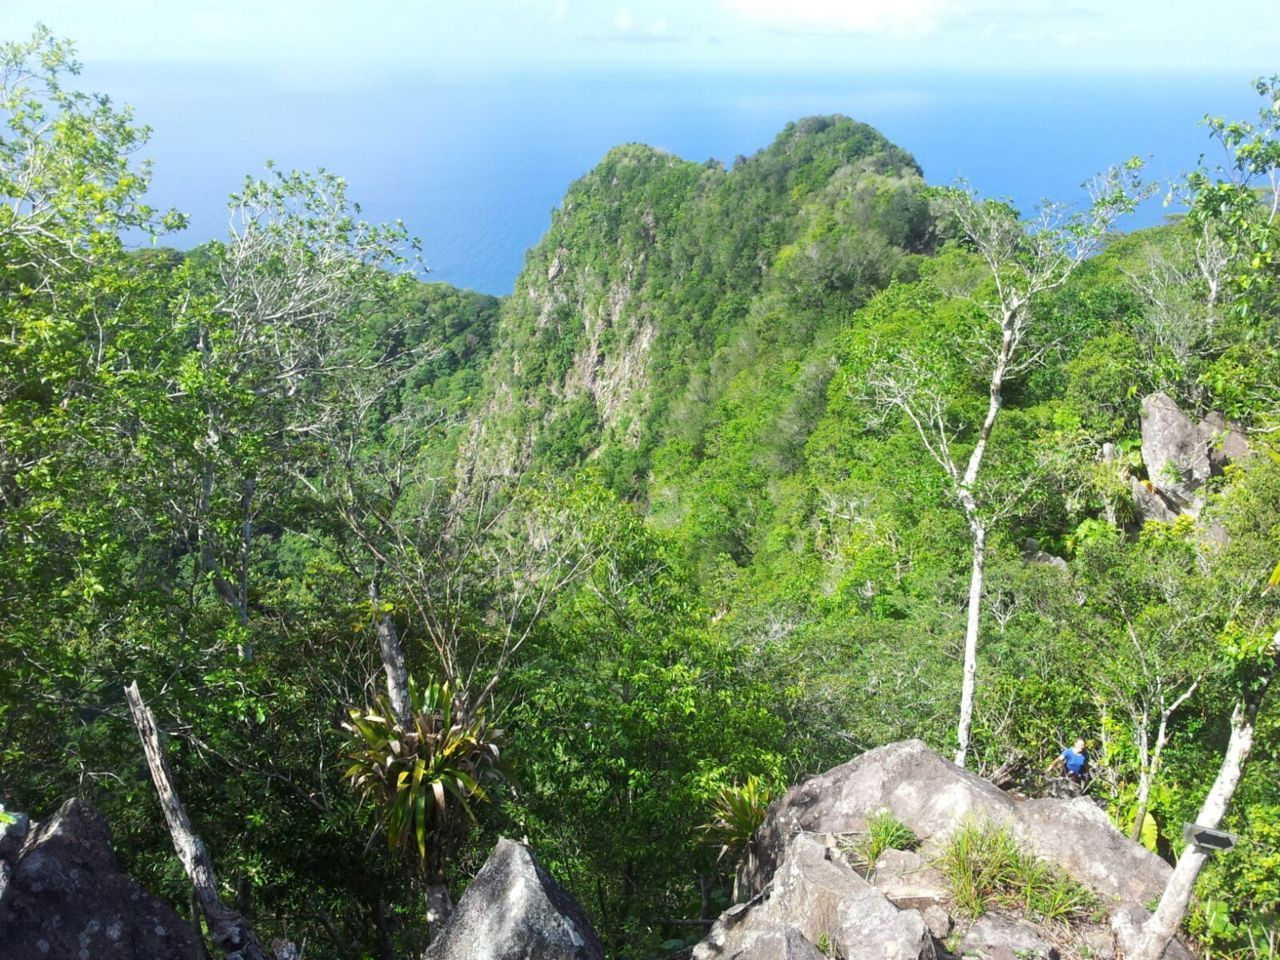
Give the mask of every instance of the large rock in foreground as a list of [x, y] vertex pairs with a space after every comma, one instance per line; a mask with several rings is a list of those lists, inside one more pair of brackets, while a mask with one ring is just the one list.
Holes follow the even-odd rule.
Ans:
[[898, 909], [885, 895], [814, 838], [801, 832], [790, 839], [784, 858], [765, 890], [751, 903], [724, 913], [693, 952], [693, 960], [768, 960], [781, 956], [804, 957], [820, 954], [819, 945], [834, 955], [862, 960], [934, 960], [936, 955], [932, 937], [919, 911]]
[[603, 944], [576, 901], [539, 865], [525, 845], [503, 838], [498, 843], [426, 953], [428, 960], [603, 960]]
[[866, 831], [868, 818], [886, 809], [923, 839], [945, 831], [971, 816], [1001, 824], [1013, 821], [1015, 802], [991, 783], [937, 755], [918, 739], [875, 748], [851, 761], [796, 785], [769, 808], [766, 819], [756, 834], [756, 870], [745, 879], [747, 892], [760, 891], [773, 875], [792, 836], [803, 831], [824, 834], [846, 834]]
[[74, 799], [63, 805], [56, 815], [32, 831], [8, 866], [9, 877], [0, 894], [0, 943], [4, 960], [50, 960], [54, 958], [105, 960], [188, 960], [197, 955], [197, 934], [193, 927], [163, 902], [149, 894], [120, 871], [113, 852], [110, 829], [104, 818], [84, 801]]
[[867, 819], [885, 809], [924, 840], [945, 835], [970, 817], [1009, 827], [1027, 847], [1106, 900], [1145, 902], [1160, 895], [1172, 870], [1163, 860], [1122, 835], [1088, 799], [1017, 801], [985, 780], [936, 754], [917, 739], [874, 748], [849, 762], [799, 784], [772, 805], [756, 837], [756, 869], [744, 879], [748, 894], [763, 890], [781, 862], [792, 837], [799, 833], [842, 834], [866, 831]]

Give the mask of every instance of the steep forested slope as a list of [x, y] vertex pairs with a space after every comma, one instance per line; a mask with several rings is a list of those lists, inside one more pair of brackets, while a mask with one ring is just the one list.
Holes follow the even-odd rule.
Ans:
[[[935, 217], [918, 170], [898, 149], [844, 118], [812, 118], [789, 126], [772, 146], [728, 171], [688, 164], [647, 148], [621, 147], [571, 190], [507, 304], [481, 407], [461, 454], [462, 483], [490, 475], [550, 475], [596, 481], [627, 499], [690, 571], [690, 585], [708, 606], [706, 634], [738, 654], [737, 669], [776, 692], [792, 756], [835, 763], [846, 750], [910, 736], [950, 742], [960, 686], [970, 535], [949, 479], [915, 423], [876, 392], [887, 363], [924, 363], [940, 401], [936, 424], [959, 457], [969, 455], [987, 402], [992, 344], [983, 311], [1001, 295], [989, 263], [954, 224]], [[1226, 526], [1245, 532], [1228, 480], [1245, 476], [1241, 463], [1211, 481], [1201, 519], [1151, 515], [1150, 491], [1168, 482], [1142, 457], [1144, 399], [1164, 391], [1196, 418], [1223, 416], [1257, 428], [1273, 417], [1275, 351], [1250, 347], [1272, 336], [1271, 301], [1222, 298], [1242, 264], [1202, 218], [1109, 239], [1108, 248], [1035, 299], [1031, 359], [1006, 383], [981, 493], [993, 506], [975, 724], [979, 768], [1034, 770], [1050, 746], [1092, 730], [1118, 822], [1139, 822], [1153, 847], [1195, 813], [1229, 733], [1229, 688], [1210, 681], [1215, 638], [1239, 626], [1209, 595], [1253, 605], [1267, 555], [1228, 590], [1212, 542]], [[1152, 721], [1194, 681], [1200, 711], [1162, 749], [1182, 788], [1152, 788]], [[1257, 832], [1274, 802], [1275, 757], [1267, 752], [1253, 761], [1238, 822]], [[1255, 461], [1252, 482], [1266, 486], [1268, 469]]]
[[[344, 958], [420, 954], [430, 932], [425, 914], [462, 890], [498, 834], [523, 836], [582, 902], [618, 957], [665, 955], [692, 921], [728, 904], [733, 862], [770, 794], [863, 748], [912, 735], [953, 750], [967, 634], [977, 639], [972, 768], [1034, 790], [1064, 741], [1087, 738], [1097, 774], [1092, 790], [1116, 823], [1172, 858], [1225, 753], [1247, 731], [1255, 744], [1226, 823], [1243, 842], [1204, 874], [1190, 929], [1218, 949], [1253, 956], [1276, 918], [1277, 706], [1261, 698], [1276, 670], [1277, 591], [1264, 589], [1280, 551], [1279, 247], [1274, 198], [1255, 177], [1279, 170], [1280, 105], [1271, 84], [1259, 128], [1217, 125], [1234, 165], [1190, 179], [1191, 217], [1118, 239], [1096, 257], [1083, 220], [1026, 222], [1006, 204], [925, 188], [914, 161], [869, 128], [840, 117], [802, 120], [731, 170], [623, 146], [572, 188], [506, 302], [419, 282], [402, 227], [361, 222], [340, 177], [272, 170], [231, 198], [231, 235], [188, 254], [128, 251], [125, 237], [179, 223], [145, 205], [146, 171], [130, 160], [146, 134], [108, 100], [68, 91], [69, 49], [42, 30], [28, 43], [0, 47], [0, 188], [0, 346], [0, 800], [45, 815], [70, 795], [89, 797], [111, 819], [126, 868], [185, 911], [189, 902], [122, 693], [134, 681], [153, 707], [175, 781], [232, 897], [263, 934], [323, 942]], [[959, 474], [984, 449], [980, 479]], [[986, 580], [971, 579], [981, 542]]]
[[911, 254], [927, 247], [929, 230], [918, 165], [869, 127], [841, 117], [811, 118], [789, 125], [771, 146], [727, 171], [715, 161], [701, 166], [637, 144], [616, 149], [569, 191], [547, 234], [530, 255], [503, 312], [498, 348], [487, 376], [487, 398], [464, 449], [460, 472], [468, 479], [541, 467], [564, 471], [591, 458], [616, 490], [644, 499], [655, 448], [670, 442], [701, 448], [708, 406], [740, 368], [770, 366], [775, 349], [803, 349], [840, 304], [850, 310], [893, 277], [910, 274]]

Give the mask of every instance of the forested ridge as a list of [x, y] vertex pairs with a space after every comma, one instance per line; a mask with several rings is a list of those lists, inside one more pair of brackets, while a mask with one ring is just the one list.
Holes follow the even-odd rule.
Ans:
[[1280, 700], [1264, 695], [1277, 667], [1280, 425], [1280, 84], [1261, 80], [1259, 118], [1205, 121], [1224, 161], [1158, 190], [1173, 201], [1166, 225], [1126, 233], [1124, 215], [1154, 190], [1133, 160], [1100, 175], [1064, 205], [1023, 212], [959, 186], [929, 186], [913, 157], [869, 127], [840, 116], [798, 119], [755, 156], [698, 165], [642, 145], [618, 146], [568, 191], [508, 297], [495, 298], [425, 281], [403, 225], [366, 223], [337, 175], [269, 169], [232, 196], [227, 239], [182, 251], [182, 215], [147, 206], [146, 127], [107, 97], [79, 92], [71, 48], [42, 31], [0, 55], [0, 787], [0, 803], [40, 818], [80, 795], [106, 814], [127, 871], [187, 916], [190, 884], [174, 854], [123, 689], [133, 681], [154, 713], [177, 788], [216, 867], [222, 897], [267, 937], [311, 942], [315, 955], [388, 960], [417, 952], [501, 836], [523, 838], [588, 912], [612, 956], [664, 957], [701, 936], [676, 922], [709, 918], [729, 905], [741, 833], [785, 787], [879, 745], [914, 737], [1003, 785], [1033, 792], [1065, 745], [1084, 737], [1096, 775], [1090, 789], [1117, 826], [1173, 863], [1227, 755], [1243, 762], [1224, 823], [1240, 842], [1201, 870], [1185, 930], [1213, 955], [1273, 957], [1280, 906]]

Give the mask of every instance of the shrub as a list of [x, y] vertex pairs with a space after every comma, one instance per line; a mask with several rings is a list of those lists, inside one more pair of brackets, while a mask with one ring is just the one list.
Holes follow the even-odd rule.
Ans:
[[378, 808], [379, 828], [385, 828], [389, 847], [396, 850], [413, 843], [424, 866], [431, 846], [439, 843], [459, 811], [473, 820], [472, 804], [488, 801], [487, 785], [507, 779], [507, 772], [498, 759], [501, 731], [490, 726], [482, 709], [466, 710], [448, 684], [431, 683], [420, 689], [411, 683], [412, 716], [409, 729], [401, 730], [385, 697], [379, 697], [372, 709], [349, 711], [349, 722], [343, 725], [352, 737], [348, 757], [352, 762], [345, 775], [366, 800], [372, 800]]
[[702, 827], [708, 842], [720, 844], [717, 860], [722, 860], [730, 856], [736, 857], [747, 848], [751, 838], [763, 821], [774, 791], [766, 782], [753, 775], [742, 786], [734, 785], [721, 789], [713, 801], [713, 820]]

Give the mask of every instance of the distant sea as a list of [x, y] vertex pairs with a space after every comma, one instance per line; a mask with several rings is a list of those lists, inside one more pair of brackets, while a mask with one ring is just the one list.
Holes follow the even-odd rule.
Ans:
[[[155, 161], [151, 202], [190, 213], [191, 228], [168, 241], [184, 248], [226, 234], [225, 197], [269, 158], [284, 168], [324, 167], [344, 176], [368, 219], [402, 219], [422, 241], [430, 278], [494, 294], [510, 293], [527, 249], [538, 241], [570, 182], [583, 175], [616, 143], [644, 142], [698, 162], [714, 157], [730, 163], [767, 145], [788, 121], [812, 114], [841, 113], [871, 124], [916, 157], [933, 184], [964, 177], [981, 192], [1008, 198], [1028, 212], [1039, 199], [1078, 200], [1081, 183], [1093, 173], [1135, 154], [1148, 158], [1150, 174], [1169, 179], [1195, 166], [1201, 154], [1220, 160], [1199, 121], [1207, 112], [1236, 118], [1256, 116], [1258, 101], [1246, 76], [1127, 75], [991, 76], [941, 74], [911, 77], [864, 73], [799, 77], [770, 75], [640, 76], [541, 75], [467, 80], [425, 74], [369, 83], [298, 84], [283, 78], [184, 67], [107, 65], [86, 71], [84, 84], [134, 106], [138, 119], [154, 127], [153, 139], [140, 154]], [[1133, 227], [1157, 222], [1169, 212], [1154, 202], [1129, 222]]]

